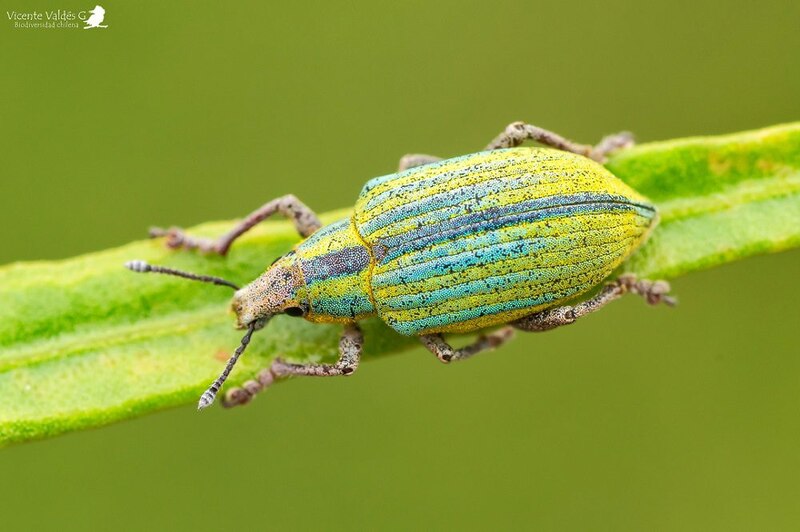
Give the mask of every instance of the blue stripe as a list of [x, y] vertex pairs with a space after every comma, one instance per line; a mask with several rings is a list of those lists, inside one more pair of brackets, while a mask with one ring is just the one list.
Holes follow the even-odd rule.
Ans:
[[544, 281], [563, 281], [567, 279], [575, 281], [578, 286], [587, 284], [581, 279], [587, 276], [595, 280], [607, 276], [602, 267], [614, 262], [614, 258], [620, 257], [628, 246], [624, 244], [611, 251], [588, 260], [566, 264], [522, 270], [465, 282], [427, 291], [386, 298], [381, 303], [382, 309], [403, 310], [418, 309], [444, 303], [448, 301], [480, 294], [501, 293], [512, 286], [522, 284], [532, 287]]
[[341, 296], [320, 298], [311, 302], [312, 306], [312, 312], [320, 314], [324, 314], [339, 317], [349, 317], [354, 318], [359, 315], [375, 313], [375, 309], [369, 299], [363, 295], [356, 294]]
[[[418, 173], [425, 172], [429, 170], [454, 163], [462, 162], [468, 158], [472, 157], [476, 154], [468, 154], [449, 159], [445, 159], [426, 165], [420, 167], [416, 167], [400, 172], [389, 174], [371, 179], [364, 186], [361, 192], [361, 196], [363, 196], [378, 186], [390, 181]], [[381, 194], [387, 194], [388, 191]], [[392, 190], [397, 190], [393, 188]]]
[[566, 291], [546, 293], [536, 297], [489, 304], [440, 315], [430, 316], [416, 320], [401, 322], [390, 317], [385, 318], [390, 326], [402, 334], [412, 335], [424, 330], [455, 324], [488, 315], [493, 315], [504, 312], [526, 308], [532, 308], [569, 297], [579, 292], [579, 287]]
[[461, 271], [475, 266], [482, 265], [529, 255], [546, 247], [548, 243], [543, 239], [525, 239], [512, 242], [505, 242], [481, 246], [475, 245], [475, 240], [470, 241], [470, 249], [458, 253], [446, 255], [437, 259], [382, 272], [374, 275], [372, 279], [373, 288], [409, 283], [449, 273]]
[[[466, 270], [475, 267], [523, 257], [532, 257], [535, 253], [537, 258], [548, 254], [570, 252], [578, 246], [575, 233], [567, 237], [552, 237], [526, 238], [508, 242], [478, 243], [479, 238], [475, 237], [464, 243], [469, 247], [461, 251], [453, 252], [452, 248], [439, 250], [440, 256], [398, 267], [375, 274], [372, 279], [372, 287], [378, 289], [382, 287], [409, 283]], [[583, 240], [592, 233], [606, 234], [608, 230], [602, 229], [584, 230], [580, 235]], [[619, 242], [594, 242], [595, 247]], [[496, 237], [496, 233], [489, 233], [485, 236]], [[624, 238], [626, 241], [634, 237]]]
[[450, 240], [479, 231], [489, 231], [525, 222], [530, 223], [557, 217], [564, 217], [590, 213], [616, 211], [635, 211], [648, 220], [656, 215], [653, 207], [633, 202], [621, 196], [602, 194], [583, 193], [573, 195], [542, 198], [501, 207], [493, 207], [433, 224], [425, 225], [397, 236], [379, 239], [373, 252], [380, 261], [385, 263], [403, 254], [419, 250], [442, 241]]
[[[488, 161], [484, 160], [471, 166], [467, 166], [443, 172], [431, 172], [431, 170], [445, 165], [450, 166], [481, 154], [495, 153], [507, 151], [519, 151], [519, 149], [504, 149], [490, 152], [481, 152], [442, 161], [428, 165], [413, 168], [397, 174], [392, 174], [378, 178], [373, 181], [380, 181], [374, 185], [370, 181], [365, 187], [361, 194], [363, 196], [376, 186], [394, 179], [398, 179], [418, 173], [423, 174], [431, 173], [428, 177], [393, 187], [372, 197], [361, 210], [365, 212], [379, 205], [388, 199], [392, 198], [421, 189], [425, 189], [440, 183], [482, 172], [491, 171], [501, 168], [511, 167], [530, 162], [530, 152], [526, 150], [516, 157], [512, 155], [501, 160], [493, 159]], [[517, 174], [531, 172], [527, 169]]]
[[[470, 235], [466, 238], [461, 238], [448, 242], [446, 246], [434, 246], [421, 250], [414, 254], [403, 257], [394, 265], [391, 270], [387, 269], [376, 275], [373, 279], [393, 271], [436, 261], [442, 258], [461, 253], [469, 254], [481, 249], [509, 242], [515, 242], [528, 239], [531, 234], [531, 227], [527, 226], [508, 227], [502, 232], [494, 231]], [[563, 229], [565, 234], [569, 233], [569, 237], [564, 239], [564, 243], [569, 243], [572, 238], [583, 237], [591, 238], [592, 234], [602, 234], [620, 227], [630, 227], [629, 223], [625, 222], [617, 225], [600, 228], [587, 228], [579, 229], [565, 225]], [[540, 237], [549, 246], [556, 246], [556, 237]], [[645, 227], [649, 222], [641, 224]], [[577, 223], [577, 219], [572, 219]]]
[[[438, 193], [388, 210], [373, 218], [359, 228], [362, 234], [367, 238], [376, 231], [398, 221], [434, 211], [436, 220], [446, 219], [450, 215], [464, 210], [460, 209], [447, 210], [446, 208], [460, 205], [471, 200], [484, 208], [488, 206], [487, 196], [494, 194], [520, 189], [536, 185], [530, 179], [519, 179], [518, 174], [495, 179], [477, 184], [470, 184]], [[416, 221], [421, 224], [425, 223], [425, 218]]]

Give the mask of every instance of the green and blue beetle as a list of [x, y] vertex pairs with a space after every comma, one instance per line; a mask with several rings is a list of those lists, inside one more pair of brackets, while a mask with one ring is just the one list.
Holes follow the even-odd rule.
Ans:
[[[352, 216], [323, 227], [314, 213], [292, 195], [268, 202], [217, 241], [186, 236], [179, 228], [150, 230], [153, 237], [165, 236], [168, 247], [226, 254], [234, 240], [267, 217], [279, 212], [293, 220], [304, 240], [273, 263], [266, 272], [242, 289], [221, 279], [191, 274], [135, 261], [126, 265], [136, 271], [166, 273], [235, 287], [232, 307], [245, 336], [221, 375], [200, 398], [199, 409], [210, 405], [253, 334], [273, 316], [282, 313], [312, 321], [344, 324], [339, 359], [335, 364], [293, 364], [277, 359], [254, 380], [227, 392], [224, 405], [244, 404], [277, 378], [292, 375], [334, 376], [352, 374], [358, 366], [363, 340], [357, 321], [376, 315], [402, 335], [415, 335], [443, 362], [466, 358], [481, 351], [501, 345], [515, 329], [541, 331], [571, 323], [629, 291], [643, 295], [650, 304], [673, 303], [667, 282], [640, 280], [627, 274], [605, 285], [596, 296], [571, 305], [564, 305], [602, 283], [647, 237], [659, 219], [654, 205], [601, 166], [608, 152], [631, 145], [629, 133], [610, 136], [594, 147], [574, 143], [549, 131], [517, 121], [491, 142], [485, 151], [446, 160], [426, 155], [406, 155], [398, 172], [368, 181], [358, 198]], [[508, 325], [480, 336], [476, 342], [459, 349], [452, 348], [441, 335], [477, 331], [504, 324]], [[536, 140], [550, 148], [519, 147], [525, 140]]]

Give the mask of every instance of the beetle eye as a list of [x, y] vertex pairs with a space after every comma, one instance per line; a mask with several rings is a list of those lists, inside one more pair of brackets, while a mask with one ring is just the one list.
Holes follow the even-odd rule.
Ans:
[[303, 316], [304, 312], [302, 308], [298, 307], [289, 307], [284, 310], [285, 314], [286, 314], [293, 317], [298, 317]]

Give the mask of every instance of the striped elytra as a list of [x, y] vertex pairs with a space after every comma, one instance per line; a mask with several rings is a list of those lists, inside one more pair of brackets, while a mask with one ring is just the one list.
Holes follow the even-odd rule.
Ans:
[[409, 335], [439, 332], [466, 332], [511, 321], [574, 298], [604, 281], [646, 237], [658, 219], [654, 206], [599, 164], [579, 155], [553, 149], [524, 147], [476, 153], [369, 180], [360, 195], [352, 217], [324, 227], [296, 246], [292, 261], [302, 274], [304, 284], [294, 296], [310, 309], [306, 317], [313, 321], [348, 322], [376, 314], [398, 332]]

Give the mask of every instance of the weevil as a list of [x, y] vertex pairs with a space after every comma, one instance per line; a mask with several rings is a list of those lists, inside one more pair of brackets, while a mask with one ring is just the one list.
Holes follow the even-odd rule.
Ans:
[[[630, 133], [608, 136], [595, 146], [577, 144], [552, 132], [521, 122], [514, 122], [481, 152], [445, 160], [430, 155], [414, 154], [402, 157], [398, 172], [373, 179], [365, 184], [351, 216], [323, 227], [315, 213], [291, 194], [266, 203], [217, 240], [188, 236], [180, 228], [151, 228], [150, 237], [165, 237], [167, 247], [226, 255], [235, 239], [277, 212], [292, 220], [303, 240], [272, 264], [260, 277], [241, 288], [228, 281], [134, 261], [125, 264], [133, 271], [163, 273], [235, 288], [232, 306], [239, 327], [247, 332], [221, 374], [200, 397], [198, 408], [210, 406], [253, 334], [278, 313], [301, 318], [314, 322], [343, 324], [338, 361], [333, 364], [292, 364], [279, 358], [241, 387], [228, 390], [222, 402], [226, 407], [246, 403], [277, 379], [295, 375], [320, 376], [352, 375], [358, 367], [364, 339], [357, 322], [375, 315], [400, 334], [413, 335], [442, 362], [450, 363], [502, 345], [515, 330], [544, 331], [569, 324], [629, 292], [642, 295], [649, 304], [675, 304], [666, 281], [650, 281], [627, 274], [607, 282], [614, 271], [648, 236], [658, 221], [656, 206], [601, 166], [610, 152], [633, 145]], [[493, 328], [465, 347], [453, 348], [443, 334], [479, 332]], [[526, 140], [536, 141], [545, 147], [521, 147]], [[606, 281], [595, 295], [585, 296]]]

